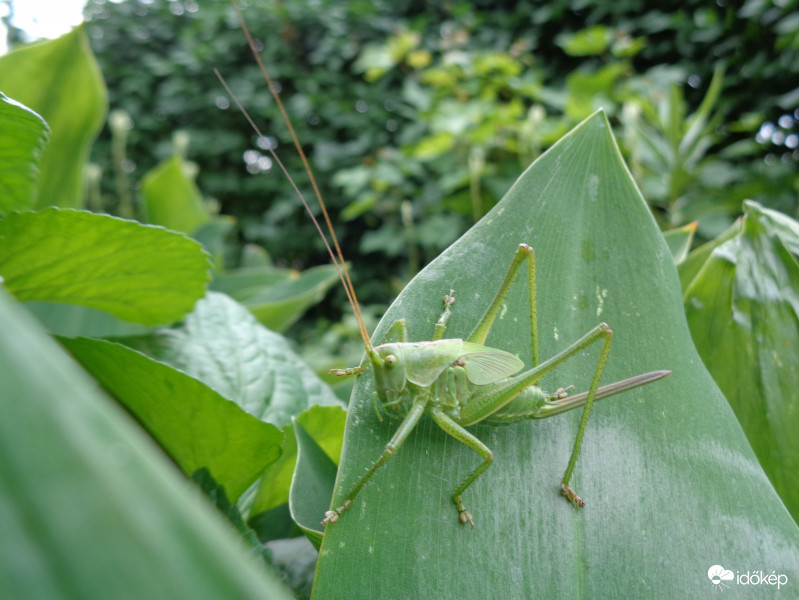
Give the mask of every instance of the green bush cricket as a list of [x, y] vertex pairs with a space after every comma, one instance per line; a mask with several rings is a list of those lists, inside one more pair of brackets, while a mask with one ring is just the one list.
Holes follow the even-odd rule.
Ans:
[[[537, 338], [535, 257], [533, 249], [525, 244], [520, 244], [498, 292], [471, 334], [465, 339], [445, 339], [444, 335], [455, 299], [453, 291], [444, 296], [444, 310], [437, 322], [431, 341], [411, 342], [408, 338], [407, 325], [404, 320], [395, 321], [385, 338], [396, 334], [397, 342], [385, 342], [376, 347], [365, 341], [368, 365], [336, 371], [338, 375], [360, 374], [372, 367], [376, 388], [376, 405], [388, 414], [402, 418], [402, 422], [379, 458], [350, 491], [342, 504], [326, 513], [322, 524], [335, 523], [375, 472], [394, 455], [425, 412], [449, 435], [476, 451], [483, 460], [456, 488], [452, 497], [462, 523], [474, 524], [472, 515], [463, 507], [462, 494], [492, 463], [493, 455], [490, 449], [464, 428], [478, 423], [500, 425], [553, 416], [580, 406], [584, 407], [570, 459], [561, 482], [561, 493], [576, 506], [583, 507], [585, 503], [569, 484], [575, 466], [594, 401], [655, 381], [670, 374], [667, 370], [653, 371], [600, 387], [599, 382], [608, 357], [613, 333], [608, 324], [600, 323], [581, 338], [548, 360], [539, 363]], [[528, 267], [531, 336], [533, 367], [520, 373], [525, 364], [512, 353], [482, 345], [512, 285], [525, 261]], [[549, 394], [534, 384], [563, 362], [601, 340], [602, 346], [589, 391], [570, 396], [563, 388]]]
[[[335, 524], [352, 505], [358, 493], [378, 470], [395, 454], [425, 413], [446, 433], [477, 452], [483, 460], [455, 489], [452, 496], [460, 522], [475, 527], [473, 517], [464, 507], [462, 495], [491, 465], [494, 456], [487, 446], [465, 428], [478, 423], [499, 425], [549, 417], [582, 406], [583, 410], [570, 458], [561, 481], [561, 492], [574, 506], [583, 507], [585, 503], [570, 485], [594, 401], [653, 382], [670, 374], [668, 370], [652, 371], [603, 386], [599, 385], [609, 354], [613, 332], [607, 324], [601, 322], [578, 340], [545, 361], [540, 362], [538, 347], [536, 264], [534, 250], [524, 242], [519, 245], [499, 290], [467, 338], [444, 338], [455, 300], [453, 290], [443, 296], [444, 307], [429, 341], [410, 341], [406, 321], [402, 319], [392, 323], [380, 345], [374, 346], [367, 331], [341, 249], [311, 169], [276, 90], [240, 13], [242, 29], [286, 124], [309, 177], [330, 236], [330, 242], [308, 204], [273, 149], [268, 147], [273, 159], [289, 180], [323, 240], [332, 262], [336, 267], [357, 323], [366, 350], [366, 360], [358, 367], [330, 371], [340, 376], [365, 374], [371, 369], [376, 388], [375, 401], [377, 411], [399, 418], [401, 422], [378, 459], [350, 490], [341, 504], [325, 513], [322, 525]], [[523, 371], [524, 363], [513, 353], [483, 345], [523, 265], [527, 268], [532, 368]], [[599, 341], [603, 342], [588, 391], [572, 395], [562, 388], [549, 393], [535, 384], [558, 366]], [[259, 137], [261, 133], [217, 71], [217, 76]]]

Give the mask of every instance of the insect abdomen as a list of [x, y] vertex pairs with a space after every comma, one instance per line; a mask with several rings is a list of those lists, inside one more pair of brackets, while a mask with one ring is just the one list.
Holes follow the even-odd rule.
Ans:
[[483, 422], [492, 425], [509, 425], [520, 421], [539, 418], [538, 410], [548, 399], [548, 395], [540, 388], [536, 386], [528, 388], [498, 410], [485, 418]]

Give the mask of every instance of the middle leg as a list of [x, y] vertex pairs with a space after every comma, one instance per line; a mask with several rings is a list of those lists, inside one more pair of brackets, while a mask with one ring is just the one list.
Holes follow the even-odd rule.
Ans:
[[445, 432], [474, 450], [483, 458], [484, 462], [474, 469], [455, 490], [453, 494], [453, 499], [459, 514], [459, 518], [462, 523], [470, 523], [472, 530], [475, 526], [472, 515], [464, 507], [461, 497], [463, 493], [493, 462], [493, 453], [482, 441], [456, 423], [439, 408], [435, 407], [430, 410], [431, 415], [438, 426], [442, 428]]

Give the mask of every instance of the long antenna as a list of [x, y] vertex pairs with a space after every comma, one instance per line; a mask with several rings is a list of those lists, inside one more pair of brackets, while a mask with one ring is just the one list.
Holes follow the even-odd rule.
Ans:
[[[332, 242], [332, 248], [321, 226], [311, 210], [309, 205], [288, 171], [272, 147], [268, 144], [267, 148], [273, 159], [287, 178], [318, 232], [337, 271], [358, 326], [359, 332], [368, 351], [373, 349], [371, 341], [361, 313], [357, 298], [341, 248], [312, 170], [275, 86], [259, 53], [241, 12], [235, 0], [230, 0], [238, 16], [241, 28], [244, 33], [251, 51], [266, 81], [302, 162], [310, 181]], [[234, 94], [218, 70], [213, 70], [227, 92], [259, 137], [264, 137], [253, 120]]]

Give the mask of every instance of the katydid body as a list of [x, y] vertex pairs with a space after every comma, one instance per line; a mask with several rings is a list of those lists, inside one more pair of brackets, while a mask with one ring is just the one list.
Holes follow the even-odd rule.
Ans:
[[[584, 407], [572, 453], [561, 483], [562, 494], [580, 508], [585, 504], [569, 484], [594, 401], [665, 377], [670, 371], [654, 371], [601, 387], [599, 382], [609, 354], [612, 332], [608, 324], [600, 323], [576, 342], [543, 363], [538, 362], [535, 260], [533, 249], [525, 244], [520, 244], [504, 281], [486, 312], [467, 339], [443, 338], [454, 301], [453, 291], [444, 296], [444, 311], [438, 321], [431, 341], [410, 342], [405, 320], [396, 321], [390, 328], [387, 337], [396, 336], [398, 340], [373, 347], [367, 344], [367, 356], [375, 381], [377, 407], [387, 413], [404, 419], [374, 465], [352, 488], [342, 504], [326, 513], [323, 524], [337, 522], [341, 514], [351, 506], [357, 494], [381, 466], [394, 455], [425, 412], [448, 434], [476, 451], [484, 459], [454, 491], [453, 498], [461, 522], [474, 526], [473, 516], [463, 507], [462, 494], [492, 463], [493, 455], [490, 449], [464, 427], [478, 423], [496, 425], [549, 417], [574, 408]], [[531, 339], [533, 367], [520, 373], [525, 364], [512, 353], [482, 345], [524, 261], [528, 263]], [[541, 378], [574, 355], [602, 339], [602, 345], [589, 391], [571, 397], [561, 389], [549, 394], [534, 384]], [[367, 372], [368, 366], [334, 371], [337, 375], [349, 375]]]
[[[243, 19], [239, 13], [242, 29], [285, 122], [304, 165], [320, 207], [330, 241], [272, 147], [267, 147], [277, 165], [285, 173], [319, 233], [336, 268], [355, 317], [366, 351], [366, 366], [330, 371], [340, 375], [367, 374], [374, 377], [378, 410], [403, 419], [375, 463], [350, 490], [341, 504], [325, 513], [323, 525], [336, 523], [371, 477], [395, 454], [425, 412], [448, 434], [476, 451], [483, 460], [455, 489], [452, 497], [462, 523], [475, 524], [472, 515], [463, 507], [462, 494], [492, 463], [493, 455], [490, 449], [465, 428], [476, 423], [509, 424], [523, 420], [544, 418], [584, 406], [572, 452], [561, 482], [561, 492], [573, 504], [582, 507], [585, 503], [569, 485], [594, 401], [655, 381], [671, 373], [665, 370], [650, 372], [601, 387], [599, 383], [608, 358], [613, 333], [607, 324], [601, 322], [578, 340], [551, 358], [540, 362], [538, 350], [536, 267], [533, 249], [524, 243], [519, 245], [507, 273], [494, 298], [468, 338], [444, 338], [455, 299], [452, 291], [444, 296], [444, 308], [429, 341], [410, 342], [406, 322], [400, 319], [390, 327], [384, 343], [374, 347], [364, 323], [345, 261], [325, 206], [302, 148]], [[525, 263], [528, 273], [532, 366], [524, 371], [524, 363], [515, 354], [486, 346], [485, 341], [511, 287]], [[600, 340], [602, 344], [589, 389], [585, 392], [570, 396], [562, 388], [548, 394], [535, 383], [558, 366]], [[258, 135], [263, 136], [218, 72], [217, 76]]]

